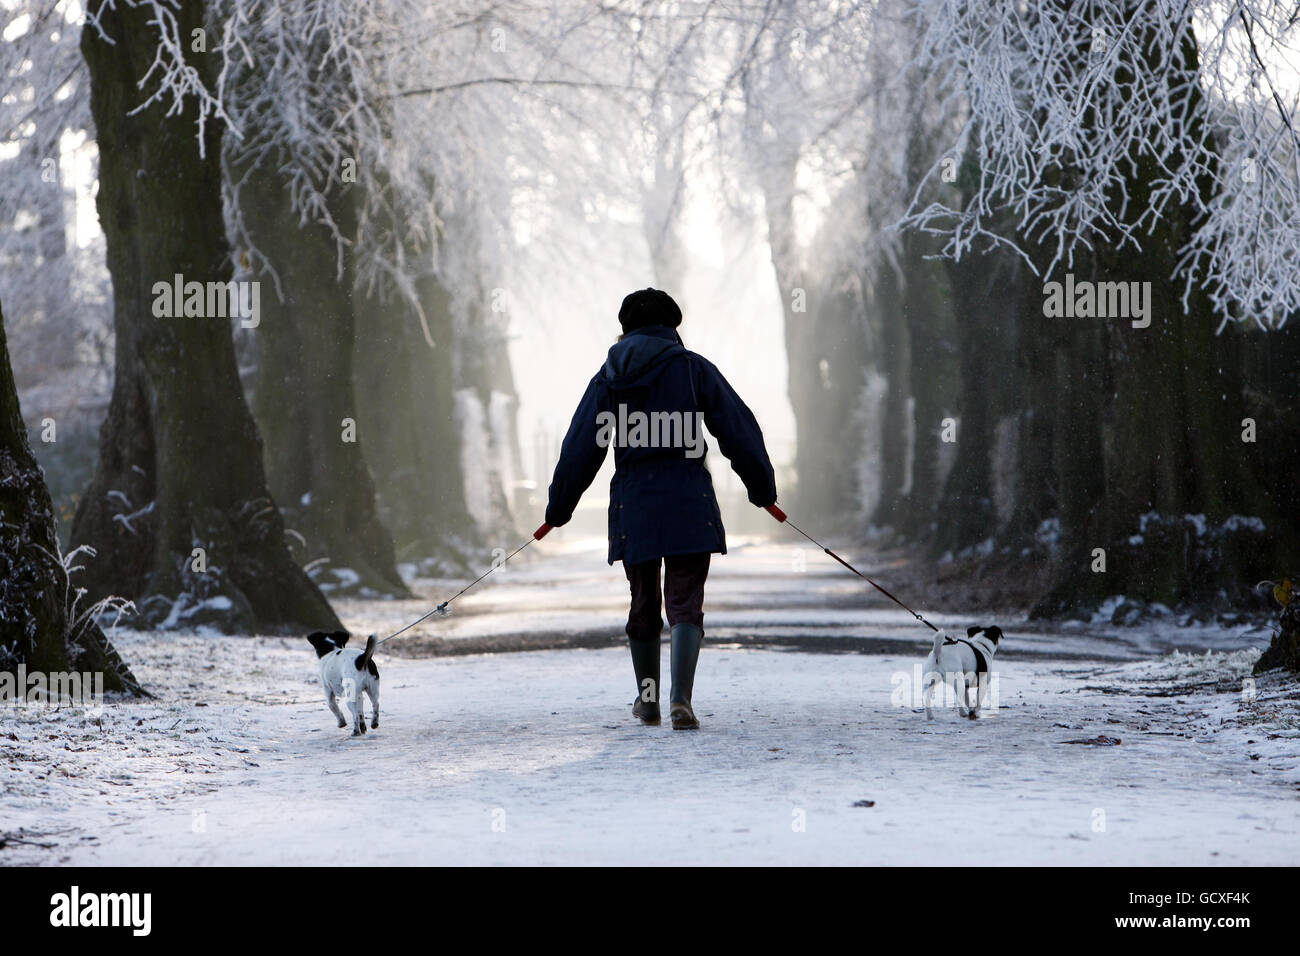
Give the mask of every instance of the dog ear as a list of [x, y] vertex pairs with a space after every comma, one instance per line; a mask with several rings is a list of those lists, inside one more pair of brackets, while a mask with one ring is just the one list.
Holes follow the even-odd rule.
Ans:
[[336, 647], [341, 648], [347, 645], [351, 635], [346, 631], [336, 631], [329, 635], [331, 641]]
[[987, 635], [996, 645], [998, 643], [1003, 635], [999, 626], [991, 626], [985, 630]]
[[972, 626], [968, 628], [968, 638], [973, 637], [978, 633], [985, 629], [982, 627], [976, 626]]

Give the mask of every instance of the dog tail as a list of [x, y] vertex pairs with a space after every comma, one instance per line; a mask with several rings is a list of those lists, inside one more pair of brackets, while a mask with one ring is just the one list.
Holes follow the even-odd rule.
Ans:
[[372, 634], [368, 637], [364, 651], [356, 660], [356, 669], [361, 672], [369, 667], [377, 644], [376, 635]]
[[945, 629], [939, 629], [935, 634], [933, 649], [936, 657], [942, 644], [948, 640], [948, 636]]

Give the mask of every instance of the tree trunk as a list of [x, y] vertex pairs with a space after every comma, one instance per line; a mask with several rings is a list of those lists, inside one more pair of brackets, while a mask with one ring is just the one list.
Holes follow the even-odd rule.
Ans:
[[939, 519], [934, 544], [935, 552], [958, 551], [990, 538], [997, 529], [991, 458], [995, 444], [994, 428], [1002, 408], [1003, 393], [1010, 375], [1007, 318], [996, 299], [1014, 281], [1008, 269], [1000, 269], [996, 251], [987, 256], [970, 254], [958, 261], [946, 260], [951, 286], [959, 369], [960, 388], [957, 409], [960, 419], [954, 462], [946, 480], [938, 510]]
[[1300, 600], [1295, 600], [1283, 607], [1278, 620], [1278, 628], [1269, 645], [1254, 665], [1251, 673], [1260, 674], [1271, 669], [1280, 667], [1300, 674]]
[[686, 204], [684, 196], [684, 174], [681, 167], [684, 151], [684, 127], [679, 123], [670, 123], [656, 110], [654, 179], [643, 200], [643, 230], [651, 262], [652, 273], [659, 288], [677, 296], [681, 295], [686, 269], [687, 254], [680, 233], [681, 218]]
[[393, 529], [397, 556], [403, 561], [432, 560], [432, 573], [457, 574], [470, 570], [466, 561], [476, 535], [467, 508], [455, 408], [453, 355], [456, 348], [449, 292], [431, 272], [417, 280], [417, 289], [434, 344], [430, 348], [411, 305], [395, 294], [383, 300], [379, 295], [357, 298], [356, 390], [359, 428], [367, 437], [367, 454], [374, 473], [380, 517], [385, 526]]
[[[761, 171], [771, 260], [782, 304], [788, 373], [787, 391], [795, 421], [797, 485], [787, 504], [804, 513], [840, 517], [849, 504], [843, 489], [856, 484], [857, 450], [841, 441], [849, 431], [846, 409], [855, 409], [862, 397], [865, 351], [859, 306], [846, 304], [846, 297], [831, 290], [831, 282], [814, 284], [799, 262], [794, 221], [795, 167], [793, 155], [782, 158], [770, 155]], [[853, 441], [860, 441], [860, 432], [853, 433]]]
[[[144, 94], [136, 86], [154, 59], [156, 39], [149, 8], [96, 3], [109, 44], [91, 27], [82, 31], [82, 48], [92, 80], [91, 99], [100, 155], [98, 204], [114, 291], [115, 381], [96, 473], [77, 510], [71, 540], [93, 546], [99, 554], [86, 568], [91, 600], [113, 595], [135, 599], [146, 622], [171, 625], [211, 624], [228, 631], [291, 631], [340, 627], [333, 610], [288, 553], [281, 517], [268, 492], [261, 461], [261, 442], [239, 385], [229, 318], [212, 314], [170, 317], [155, 315], [156, 283], [230, 281], [231, 275], [221, 207], [220, 122], [208, 117], [203, 158], [194, 139], [196, 108], [191, 100], [179, 115], [167, 117], [160, 106], [129, 116]], [[174, 10], [182, 37], [205, 26], [203, 3], [185, 0]], [[210, 72], [211, 63], [199, 56], [198, 69]]]
[[[266, 269], [256, 273], [267, 293], [263, 298], [263, 320], [258, 330], [259, 374], [253, 407], [265, 438], [266, 469], [272, 493], [282, 505], [286, 522], [305, 539], [304, 562], [326, 564], [313, 576], [332, 592], [357, 588], [402, 596], [407, 590], [396, 569], [393, 540], [378, 518], [374, 483], [362, 448], [370, 435], [359, 427], [353, 379], [355, 286], [351, 255], [345, 252], [340, 276], [336, 239], [329, 227], [318, 222], [299, 223], [285, 180], [276, 172], [283, 160], [274, 152], [251, 165], [236, 161], [241, 209], [251, 242], [272, 262], [279, 285]], [[356, 236], [355, 198], [345, 192], [333, 197], [330, 211], [344, 236]]]
[[481, 305], [471, 303], [456, 342], [456, 418], [460, 431], [460, 443], [468, 509], [476, 524], [480, 537], [486, 537], [493, 547], [511, 547], [520, 534], [514, 519], [510, 493], [514, 477], [519, 473], [517, 422], [518, 402], [509, 360], [504, 323]]
[[[1101, 247], [1078, 271], [1097, 281], [1150, 282], [1149, 327], [1135, 328], [1127, 317], [1068, 320], [1094, 329], [1105, 345], [1110, 378], [1093, 376], [1082, 359], [1092, 348], [1076, 343], [1062, 408], [1073, 430], [1057, 442], [1070, 447], [1070, 464], [1090, 467], [1094, 451], [1101, 467], [1096, 480], [1062, 486], [1066, 553], [1057, 584], [1035, 612], [1052, 614], [1114, 594], [1169, 604], [1247, 598], [1251, 584], [1275, 572], [1277, 562], [1296, 556], [1295, 519], [1274, 507], [1256, 474], [1271, 466], [1261, 446], [1240, 441], [1245, 402], [1238, 335], [1214, 336], [1216, 318], [1208, 298], [1197, 288], [1183, 307], [1180, 288], [1171, 281], [1179, 251], [1199, 226], [1193, 204], [1168, 207], [1149, 233], [1143, 233], [1141, 250]], [[1126, 220], [1133, 224], [1149, 209], [1152, 187], [1177, 156], [1154, 157], [1135, 148], [1127, 188]], [[1182, 23], [1185, 63], [1180, 71], [1165, 64], [1149, 64], [1168, 73], [1171, 96], [1184, 98], [1189, 123], [1200, 124], [1206, 108], [1192, 79], [1197, 53], [1190, 21]], [[1236, 512], [1264, 519], [1267, 535], [1244, 527], [1225, 529], [1222, 522]], [[1089, 562], [1096, 547], [1106, 551], [1106, 573], [1092, 572]], [[1203, 201], [1213, 193], [1212, 170], [1200, 183]], [[1094, 417], [1102, 423], [1099, 437], [1091, 425]]]
[[78, 603], [58, 547], [54, 511], [42, 472], [30, 447], [10, 363], [3, 317], [0, 311], [0, 669], [9, 670], [20, 664], [47, 674], [68, 671], [102, 673], [104, 689], [145, 693], [96, 623], [84, 614], [92, 608]]
[[862, 405], [865, 393], [868, 361], [863, 299], [856, 287], [836, 288], [846, 277], [834, 274], [809, 291], [808, 313], [791, 317], [797, 330], [792, 339], [799, 347], [790, 359], [801, 366], [798, 413], [799, 430], [795, 464], [799, 478], [797, 507], [828, 522], [861, 518], [858, 469], [863, 451]]
[[872, 520], [878, 526], [898, 529], [902, 523], [910, 453], [909, 400], [910, 392], [908, 328], [902, 317], [904, 280], [898, 263], [882, 257], [878, 265], [873, 301], [880, 346], [880, 365], [886, 384], [881, 410], [879, 465], [881, 477], [879, 498]]
[[950, 383], [957, 377], [950, 371], [952, 355], [946, 338], [945, 321], [949, 307], [941, 294], [946, 278], [937, 262], [926, 258], [938, 252], [928, 237], [909, 232], [903, 239], [905, 272], [901, 317], [908, 327], [909, 380], [911, 387], [913, 429], [911, 483], [899, 530], [908, 538], [930, 542], [934, 533], [939, 495], [939, 450], [945, 412], [950, 406]]
[[1059, 519], [1056, 443], [1057, 358], [1067, 344], [1061, 328], [1043, 316], [1042, 277], [1051, 256], [1044, 248], [1025, 239], [1026, 248], [1038, 271], [1036, 276], [1026, 269], [1009, 299], [1010, 345], [1013, 354], [1008, 363], [1008, 381], [1004, 384], [1008, 414], [1015, 416], [1014, 457], [1009, 470], [1015, 475], [1011, 511], [998, 535], [998, 546], [1019, 553], [1035, 543], [1035, 536], [1046, 520]]

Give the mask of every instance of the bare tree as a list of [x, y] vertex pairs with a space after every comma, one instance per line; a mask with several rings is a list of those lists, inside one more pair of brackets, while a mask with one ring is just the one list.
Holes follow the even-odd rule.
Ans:
[[[1049, 275], [1097, 245], [1140, 249], [1164, 219], [1188, 212], [1196, 225], [1182, 237], [1174, 270], [1161, 281], [1181, 280], [1184, 308], [1204, 289], [1221, 322], [1239, 319], [1267, 328], [1279, 328], [1300, 303], [1300, 136], [1296, 128], [1295, 51], [1300, 44], [1300, 24], [1292, 4], [1272, 0], [1049, 3], [1019, 5], [987, 0], [918, 0], [915, 10], [924, 31], [915, 66], [935, 76], [966, 121], [954, 145], [959, 151], [970, 137], [980, 159], [978, 188], [962, 209], [940, 202], [918, 204], [904, 221], [945, 236], [947, 254], [962, 255], [982, 235], [1024, 252], [1021, 240], [1051, 244], [1046, 266], [1026, 261]], [[1151, 176], [1141, 195], [1133, 194], [1133, 160], [1151, 163]], [[1015, 214], [1009, 221], [994, 217], [1004, 207]], [[938, 178], [942, 156], [930, 172]], [[1057, 173], [1070, 170], [1068, 184]]]
[[93, 545], [98, 555], [87, 569], [90, 597], [118, 595], [135, 599], [146, 621], [167, 626], [204, 621], [229, 629], [270, 631], [338, 627], [336, 615], [288, 553], [282, 520], [266, 488], [259, 437], [240, 388], [227, 314], [173, 315], [157, 308], [159, 282], [167, 286], [177, 274], [198, 283], [226, 283], [231, 277], [229, 251], [221, 225], [219, 152], [223, 125], [218, 104], [206, 96], [208, 61], [187, 62], [182, 48], [204, 24], [203, 2], [92, 4], [81, 42], [91, 78], [91, 103], [100, 150], [98, 205], [114, 287], [115, 371], [113, 398], [101, 434], [101, 461], [73, 521], [73, 542]]

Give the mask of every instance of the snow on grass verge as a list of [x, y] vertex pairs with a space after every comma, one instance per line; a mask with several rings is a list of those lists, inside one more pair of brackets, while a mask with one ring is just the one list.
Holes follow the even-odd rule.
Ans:
[[[1242, 696], [1254, 651], [1173, 654], [1147, 661], [1117, 664], [1000, 660], [1001, 708], [974, 723], [944, 712], [932, 723], [914, 708], [891, 706], [895, 674], [909, 672], [920, 656], [824, 655], [709, 645], [702, 658], [695, 699], [705, 728], [696, 734], [638, 726], [628, 716], [632, 679], [625, 649], [568, 650], [415, 660], [382, 656], [381, 727], [356, 741], [334, 726], [317, 686], [315, 657], [301, 640], [134, 634], [119, 638], [123, 652], [158, 699], [108, 701], [99, 716], [78, 710], [7, 712], [1, 725], [0, 864], [352, 864], [350, 841], [321, 841], [321, 832], [364, 827], [373, 863], [1083, 863], [1294, 863], [1300, 860], [1300, 823], [1295, 811], [1297, 685], [1277, 674], [1256, 679], [1253, 701]], [[1117, 746], [1069, 746], [1103, 736], [1121, 741]], [[981, 819], [981, 839], [970, 841], [968, 820]]]

